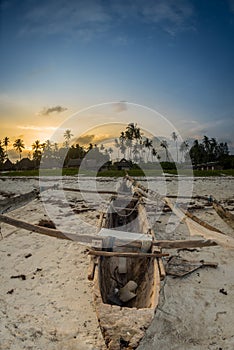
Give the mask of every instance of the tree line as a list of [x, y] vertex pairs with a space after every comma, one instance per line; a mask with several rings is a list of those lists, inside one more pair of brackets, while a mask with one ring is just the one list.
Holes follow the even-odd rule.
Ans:
[[[57, 143], [53, 143], [49, 140], [42, 143], [37, 139], [32, 145], [32, 157], [36, 167], [39, 167], [42, 159], [45, 164], [48, 160], [48, 166], [51, 159], [57, 161], [58, 166], [66, 166], [70, 159], [83, 159], [86, 155], [101, 162], [109, 161], [112, 157], [115, 147], [115, 152], [117, 160], [125, 158], [138, 164], [143, 163], [148, 163], [161, 162], [162, 155], [162, 151], [165, 152], [165, 161], [177, 163], [191, 159], [193, 165], [197, 165], [203, 163], [219, 161], [220, 162], [228, 161], [229, 157], [229, 151], [227, 143], [218, 143], [216, 139], [205, 136], [201, 141], [195, 140], [190, 148], [188, 140], [181, 142], [178, 146], [178, 136], [175, 131], [170, 135], [174, 143], [176, 152], [176, 161], [172, 160], [169, 151], [169, 142], [165, 139], [156, 141], [144, 136], [140, 128], [135, 123], [129, 123], [124, 131], [121, 131], [119, 137], [115, 139], [112, 147], [105, 147], [102, 143], [100, 146], [90, 143], [87, 147], [82, 146], [77, 143], [70, 146], [70, 144], [73, 134], [68, 128], [64, 133], [64, 141], [62, 146]], [[6, 137], [0, 142], [0, 166], [8, 157], [8, 149], [10, 142], [10, 138]], [[13, 148], [19, 153], [19, 160], [21, 160], [22, 151], [25, 147], [24, 141], [18, 137], [13, 143]]]
[[202, 141], [195, 140], [191, 148], [190, 147], [189, 155], [193, 164], [196, 165], [204, 163], [215, 162], [219, 162], [224, 164], [228, 162], [230, 160], [229, 153], [229, 149], [227, 143], [227, 142], [222, 143], [224, 142], [218, 143], [215, 138], [210, 138], [206, 136], [204, 136], [202, 140]]

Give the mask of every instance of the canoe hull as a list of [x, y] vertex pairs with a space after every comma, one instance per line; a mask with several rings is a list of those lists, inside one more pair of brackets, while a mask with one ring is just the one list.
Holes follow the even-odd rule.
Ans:
[[100, 264], [96, 270], [94, 280], [94, 298], [97, 316], [104, 340], [105, 340], [106, 348], [110, 350], [131, 349], [136, 349], [144, 335], [146, 330], [152, 322], [156, 308], [158, 304], [160, 285], [160, 278], [157, 260], [153, 258], [153, 276], [147, 276], [152, 285], [152, 290], [153, 292], [149, 300], [149, 307], [141, 308], [131, 307], [124, 307], [103, 303], [103, 300], [100, 289], [100, 281], [99, 277], [100, 273]]
[[[139, 255], [138, 257], [102, 256], [98, 257], [97, 264], [94, 276], [94, 298], [97, 316], [107, 350], [119, 350], [121, 349], [132, 350], [137, 348], [147, 329], [152, 321], [158, 304], [160, 288], [160, 278], [159, 259], [154, 257], [143, 257]], [[111, 208], [100, 222], [99, 230], [101, 235], [104, 228], [110, 236], [121, 233], [127, 236], [131, 233], [138, 232], [139, 239], [143, 239], [141, 248], [134, 248], [127, 245], [121, 247], [117, 246], [109, 247], [107, 249], [115, 252], [154, 253], [154, 248], [152, 243], [155, 239], [153, 230], [150, 227], [147, 217], [144, 205], [139, 197], [139, 203], [135, 196], [132, 201], [119, 199], [115, 200], [109, 204]], [[122, 292], [129, 283], [137, 286], [135, 291], [127, 291], [127, 300], [123, 299]]]

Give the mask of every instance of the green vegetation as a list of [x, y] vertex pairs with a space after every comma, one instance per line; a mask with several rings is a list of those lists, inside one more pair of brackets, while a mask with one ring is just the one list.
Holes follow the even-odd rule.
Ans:
[[[179, 170], [179, 175], [185, 176], [203, 177], [218, 176], [234, 176], [234, 169], [216, 170], [193, 170], [185, 169]], [[0, 173], [0, 176], [5, 176], [14, 177], [21, 176], [32, 177], [41, 175], [44, 176], [61, 176], [61, 171], [58, 169], [44, 169], [39, 175], [39, 170], [12, 171], [8, 172]], [[122, 177], [126, 174], [124, 170], [110, 170], [100, 171], [97, 175], [95, 171], [87, 170], [82, 170], [79, 175], [86, 176], [111, 177]], [[163, 176], [162, 170], [158, 169], [148, 169], [144, 170], [138, 169], [132, 169], [127, 172], [131, 176], [147, 176], [151, 177], [156, 176]], [[78, 176], [78, 168], [64, 168], [62, 174], [64, 176]], [[165, 170], [165, 173], [172, 175], [178, 175], [178, 173], [176, 169]]]

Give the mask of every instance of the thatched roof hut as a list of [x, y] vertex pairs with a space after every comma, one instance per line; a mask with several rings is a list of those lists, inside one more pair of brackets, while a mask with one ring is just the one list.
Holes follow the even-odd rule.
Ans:
[[7, 158], [7, 159], [2, 166], [1, 170], [4, 171], [10, 171], [15, 169], [15, 165]]
[[17, 169], [22, 170], [31, 170], [35, 168], [35, 166], [34, 161], [33, 161], [28, 158], [24, 158], [20, 160], [17, 164]]

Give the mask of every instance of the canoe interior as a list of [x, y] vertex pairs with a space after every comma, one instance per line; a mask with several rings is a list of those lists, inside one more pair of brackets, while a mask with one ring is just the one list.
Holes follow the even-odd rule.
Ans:
[[[156, 281], [158, 274], [158, 266], [155, 258], [143, 258], [99, 257], [98, 271], [99, 287], [103, 303], [138, 309], [143, 308], [155, 308], [157, 304], [155, 292], [158, 281]], [[150, 243], [149, 242], [147, 252], [152, 252], [152, 245], [151, 243], [153, 238], [146, 215], [144, 205], [139, 201], [137, 197], [131, 197], [127, 198], [116, 198], [112, 199], [111, 204], [102, 223], [102, 227], [127, 232], [141, 233], [148, 234]], [[126, 285], [129, 281], [133, 281], [137, 284], [137, 288], [135, 292], [136, 296], [129, 301], [125, 302], [119, 300], [117, 293], [118, 290]], [[130, 248], [126, 247], [115, 247], [113, 251], [136, 252], [140, 251], [136, 248]], [[125, 272], [119, 267], [125, 263]]]
[[[99, 274], [99, 285], [103, 302], [107, 304], [120, 305], [118, 306], [141, 308], [154, 308], [156, 305], [153, 298], [155, 287], [154, 282], [155, 262], [155, 258], [127, 258], [127, 273], [124, 274], [118, 273], [119, 257], [100, 257]], [[136, 290], [136, 297], [125, 303], [120, 301], [115, 294], [115, 290], [122, 288], [129, 280], [136, 282], [138, 286]]]

